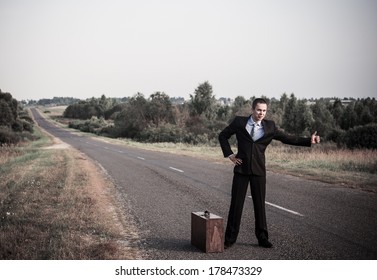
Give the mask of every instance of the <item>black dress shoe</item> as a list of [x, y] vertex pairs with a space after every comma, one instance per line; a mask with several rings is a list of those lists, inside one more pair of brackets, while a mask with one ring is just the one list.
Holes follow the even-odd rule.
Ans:
[[268, 241], [268, 239], [262, 239], [258, 241], [258, 245], [265, 248], [269, 248], [273, 247], [273, 244]]
[[224, 249], [227, 249], [233, 246], [234, 244], [235, 243], [228, 242], [224, 242]]

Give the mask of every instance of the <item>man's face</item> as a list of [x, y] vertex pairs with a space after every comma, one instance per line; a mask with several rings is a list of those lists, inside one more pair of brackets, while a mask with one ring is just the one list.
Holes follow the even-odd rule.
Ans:
[[252, 112], [252, 116], [254, 121], [258, 121], [258, 122], [263, 120], [266, 114], [267, 110], [267, 104], [258, 103]]

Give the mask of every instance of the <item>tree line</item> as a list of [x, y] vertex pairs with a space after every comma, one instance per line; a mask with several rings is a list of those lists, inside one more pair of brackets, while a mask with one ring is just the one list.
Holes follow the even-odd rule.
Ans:
[[[251, 112], [251, 104], [255, 96], [248, 99], [242, 96], [237, 96], [232, 103], [226, 102], [222, 104], [215, 98], [211, 84], [207, 81], [198, 86], [190, 96], [190, 100], [183, 102], [183, 98], [171, 98], [163, 92], [155, 92], [147, 98], [141, 93], [137, 93], [133, 97], [117, 98], [109, 98], [103, 95], [99, 98], [93, 98], [85, 100], [79, 100], [72, 98], [54, 98], [53, 100], [43, 99], [42, 104], [56, 104], [63, 105], [65, 101], [70, 104], [64, 112], [63, 117], [71, 119], [68, 126], [84, 131], [115, 138], [123, 137], [145, 142], [180, 142], [194, 144], [205, 144], [218, 145], [217, 137], [220, 131], [237, 115], [249, 116]], [[302, 135], [309, 135], [315, 131], [326, 141], [332, 141], [341, 146], [352, 148], [377, 148], [377, 103], [375, 98], [357, 99], [348, 99], [345, 105], [344, 100], [323, 98], [313, 100], [299, 99], [292, 93], [288, 96], [285, 92], [279, 99], [260, 96], [267, 100], [268, 106], [267, 118], [274, 120], [280, 128], [291, 134]], [[32, 130], [32, 120], [22, 108], [26, 102], [19, 102], [13, 98], [10, 93], [5, 93], [0, 90], [0, 143], [14, 143], [31, 136]], [[229, 99], [221, 98], [220, 101], [229, 101]], [[37, 105], [33, 102], [27, 105]]]
[[[165, 92], [156, 92], [146, 98], [141, 92], [121, 102], [103, 95], [99, 98], [94, 98], [76, 103], [68, 106], [64, 113], [64, 118], [79, 119], [70, 122], [70, 127], [114, 138], [125, 137], [144, 142], [181, 142], [194, 144], [207, 143], [217, 145], [217, 137], [220, 131], [237, 115], [250, 115], [252, 102], [255, 96], [248, 99], [238, 95], [232, 104], [221, 104], [216, 100], [210, 83], [206, 81], [198, 86], [190, 96], [190, 100], [181, 104], [175, 103]], [[273, 119], [277, 125], [289, 133], [297, 135], [309, 135], [315, 131], [325, 140], [335, 142], [340, 146], [346, 146], [350, 148], [377, 148], [377, 103], [375, 98], [357, 99], [349, 99], [347, 104], [343, 104], [341, 99], [327, 99], [323, 98], [314, 100], [298, 99], [293, 93], [289, 96], [285, 93], [278, 99], [262, 96], [268, 103], [267, 118]]]

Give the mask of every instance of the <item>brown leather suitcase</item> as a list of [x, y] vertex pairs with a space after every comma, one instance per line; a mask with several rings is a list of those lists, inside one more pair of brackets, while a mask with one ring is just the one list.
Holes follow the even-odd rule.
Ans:
[[206, 212], [191, 212], [191, 244], [194, 246], [207, 253], [216, 253], [224, 251], [224, 225], [223, 218], [214, 214], [204, 211]]

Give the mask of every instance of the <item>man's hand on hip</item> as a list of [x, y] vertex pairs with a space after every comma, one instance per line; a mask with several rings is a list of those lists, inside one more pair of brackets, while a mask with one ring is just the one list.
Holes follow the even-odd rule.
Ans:
[[229, 159], [236, 165], [240, 165], [242, 164], [242, 160], [238, 158], [237, 158], [235, 154], [233, 154], [229, 156]]

